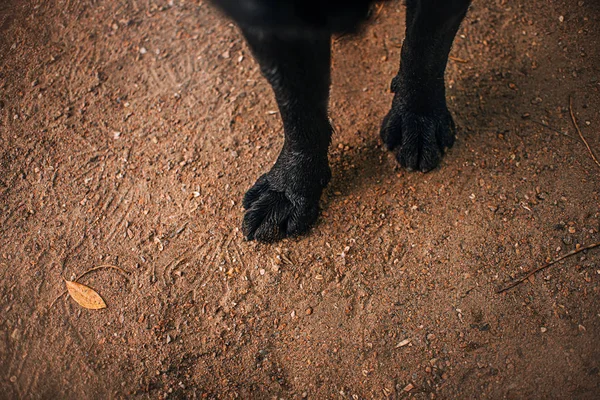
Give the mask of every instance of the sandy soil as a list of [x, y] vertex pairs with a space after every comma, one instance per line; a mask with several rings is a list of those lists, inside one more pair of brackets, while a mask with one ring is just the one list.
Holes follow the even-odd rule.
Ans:
[[[449, 106], [459, 127], [458, 141], [438, 169], [426, 175], [402, 171], [378, 139], [379, 123], [390, 105], [389, 82], [397, 70], [405, 9], [399, 1], [386, 5], [363, 34], [335, 40], [331, 110], [336, 132], [330, 155], [334, 177], [322, 201], [323, 215], [310, 235], [268, 246], [245, 241], [240, 231], [243, 194], [273, 162], [283, 141], [274, 99], [236, 28], [203, 1], [5, 0], [0, 3], [0, 398], [217, 398], [222, 399], [545, 398], [592, 399], [600, 394], [600, 249], [583, 252], [549, 268], [502, 295], [496, 290], [531, 269], [577, 248], [600, 241], [600, 172], [576, 131], [569, 115], [569, 97], [577, 120], [592, 149], [600, 156], [600, 6], [594, 0], [476, 1], [458, 35], [447, 72]], [[109, 307], [99, 311], [85, 310], [64, 294], [64, 282], [98, 265], [115, 265], [127, 272], [100, 268], [79, 280], [101, 294]]]

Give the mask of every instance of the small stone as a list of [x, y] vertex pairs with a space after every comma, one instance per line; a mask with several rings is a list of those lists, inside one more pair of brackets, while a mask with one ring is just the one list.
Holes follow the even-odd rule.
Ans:
[[409, 384], [404, 387], [403, 390], [405, 392], [410, 392], [414, 387], [414, 385], [413, 385], [409, 383]]
[[142, 55], [147, 53], [147, 49], [145, 47], [141, 47], [139, 50], [140, 54], [142, 54]]
[[265, 269], [260, 269], [259, 272], [260, 275], [265, 275]]
[[541, 333], [543, 333], [547, 332], [547, 328], [545, 327], [541, 327], [540, 329]]
[[307, 316], [308, 315], [311, 315], [313, 311], [314, 310], [310, 307], [308, 307], [305, 312]]
[[166, 342], [168, 344], [172, 342], [172, 339], [170, 335], [168, 334], [167, 333]]
[[17, 377], [13, 375], [13, 376], [10, 377], [10, 381], [11, 383], [15, 383], [17, 379]]

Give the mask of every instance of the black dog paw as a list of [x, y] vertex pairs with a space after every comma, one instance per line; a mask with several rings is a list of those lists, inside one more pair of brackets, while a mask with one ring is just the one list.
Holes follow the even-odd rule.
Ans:
[[243, 222], [243, 233], [249, 241], [255, 239], [262, 242], [274, 242], [287, 237], [297, 236], [307, 232], [317, 219], [319, 209], [318, 205], [320, 194], [306, 197], [275, 190], [269, 181], [267, 174], [260, 177], [255, 184], [246, 194], [243, 201], [243, 205], [246, 210]]
[[425, 172], [432, 170], [438, 165], [446, 149], [453, 146], [455, 139], [455, 125], [449, 112], [445, 107], [439, 110], [430, 111], [426, 113], [417, 113], [406, 110], [402, 107], [393, 107], [383, 121], [380, 133], [382, 139], [388, 149], [394, 152], [400, 165], [410, 170], [418, 170]]

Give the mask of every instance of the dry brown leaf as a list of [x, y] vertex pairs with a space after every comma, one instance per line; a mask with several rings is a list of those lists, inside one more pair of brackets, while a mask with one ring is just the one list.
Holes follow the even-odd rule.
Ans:
[[106, 308], [106, 304], [99, 294], [89, 287], [79, 283], [65, 280], [66, 286], [69, 293], [72, 298], [80, 305], [85, 308], [90, 309], [99, 309]]

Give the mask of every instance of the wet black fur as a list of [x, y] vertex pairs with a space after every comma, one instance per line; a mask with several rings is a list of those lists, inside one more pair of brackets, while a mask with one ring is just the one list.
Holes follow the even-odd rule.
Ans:
[[[367, 17], [372, 0], [211, 0], [239, 25], [264, 75], [273, 88], [283, 122], [285, 139], [283, 147], [275, 164], [269, 172], [261, 176], [245, 196], [243, 204], [246, 210], [242, 229], [247, 238], [268, 242], [305, 233], [317, 219], [319, 199], [331, 176], [327, 155], [332, 133], [328, 118], [328, 100], [330, 81], [330, 38], [333, 33], [356, 30]], [[399, 72], [392, 80], [391, 88], [395, 94], [390, 111], [383, 121], [380, 134], [384, 143], [396, 156], [399, 163], [407, 169], [427, 172], [438, 165], [445, 149], [454, 144], [454, 123], [446, 105], [444, 73], [452, 42], [470, 4], [470, 0], [407, 0], [406, 35], [402, 50]]]

